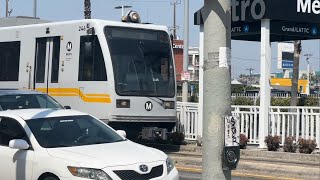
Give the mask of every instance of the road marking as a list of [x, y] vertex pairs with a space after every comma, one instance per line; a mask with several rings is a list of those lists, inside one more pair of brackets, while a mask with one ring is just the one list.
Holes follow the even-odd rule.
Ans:
[[[281, 179], [284, 180], [302, 180], [300, 179], [290, 178], [286, 177], [270, 176], [261, 175], [246, 173], [232, 172], [232, 176], [241, 177], [257, 178], [271, 180]], [[188, 167], [176, 166], [177, 170], [182, 171], [196, 173], [201, 173], [202, 171], [202, 169], [198, 168], [192, 168]]]

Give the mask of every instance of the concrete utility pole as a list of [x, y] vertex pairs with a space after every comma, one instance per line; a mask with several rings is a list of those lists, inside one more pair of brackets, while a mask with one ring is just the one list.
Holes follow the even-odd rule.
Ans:
[[[183, 73], [188, 72], [188, 56], [189, 38], [189, 0], [185, 0], [184, 3], [184, 41], [183, 58]], [[182, 102], [188, 102], [188, 81], [186, 80], [183, 81], [182, 96]]]
[[313, 54], [305, 54], [304, 56], [308, 57], [306, 58], [307, 64], [307, 81], [306, 94], [309, 95], [310, 93], [310, 60], [309, 60], [312, 55]]
[[301, 49], [301, 40], [296, 40], [298, 41], [294, 41], [294, 54], [293, 71], [292, 83], [291, 92], [291, 97], [290, 106], [297, 106], [297, 92], [298, 88], [299, 70], [299, 64]]
[[89, 0], [84, 0], [84, 18], [87, 19], [91, 19], [91, 1]]
[[222, 162], [224, 143], [224, 116], [231, 116], [231, 82], [229, 65], [230, 61], [231, 35], [231, 0], [204, 0], [204, 5], [202, 12], [204, 23], [204, 59], [203, 72], [204, 76], [203, 107], [203, 154], [202, 168], [203, 166], [202, 177], [203, 180], [227, 180], [231, 179], [231, 171], [223, 170], [223, 162]]

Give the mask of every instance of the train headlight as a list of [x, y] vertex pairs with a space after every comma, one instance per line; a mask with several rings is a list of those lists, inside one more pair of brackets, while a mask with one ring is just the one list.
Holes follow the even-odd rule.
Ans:
[[140, 21], [140, 17], [139, 14], [135, 11], [130, 11], [127, 15], [122, 18], [122, 21], [125, 22], [140, 23], [141, 19]]
[[164, 108], [167, 109], [175, 109], [175, 102], [173, 101], [165, 101], [164, 104]]
[[116, 108], [130, 108], [130, 100], [126, 99], [117, 99], [116, 102]]
[[134, 22], [139, 23], [140, 21], [140, 17], [138, 13], [134, 11], [131, 11], [133, 12], [129, 13], [130, 19]]

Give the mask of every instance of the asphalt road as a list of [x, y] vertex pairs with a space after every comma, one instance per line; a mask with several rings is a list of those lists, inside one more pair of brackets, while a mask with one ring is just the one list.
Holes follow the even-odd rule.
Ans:
[[[180, 180], [200, 180], [201, 178], [201, 173], [197, 173], [189, 172], [179, 171]], [[232, 177], [232, 180], [257, 180], [259, 179], [244, 177]]]

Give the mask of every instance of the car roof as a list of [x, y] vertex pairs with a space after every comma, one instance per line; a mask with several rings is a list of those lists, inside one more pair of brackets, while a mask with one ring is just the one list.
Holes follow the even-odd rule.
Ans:
[[88, 114], [79, 111], [67, 109], [20, 109], [18, 110], [12, 110], [0, 111], [0, 116], [7, 116], [9, 115], [18, 116], [25, 120], [35, 119], [42, 118], [54, 117], [69, 116], [88, 115]]
[[0, 89], [0, 96], [8, 95], [12, 95], [27, 94], [46, 94], [38, 91], [33, 90], [21, 89]]

